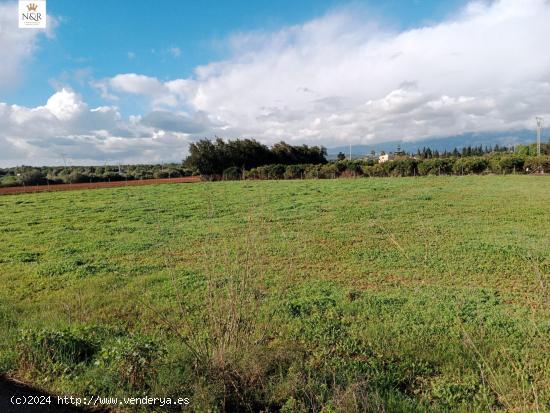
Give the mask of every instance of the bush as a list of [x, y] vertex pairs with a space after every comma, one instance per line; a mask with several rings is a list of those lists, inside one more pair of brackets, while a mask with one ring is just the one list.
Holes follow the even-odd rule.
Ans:
[[424, 160], [418, 163], [418, 171], [419, 175], [451, 175], [453, 171], [453, 167], [454, 161], [450, 158], [436, 158], [432, 159]]
[[453, 166], [453, 172], [458, 175], [469, 174], [479, 174], [487, 170], [489, 163], [487, 159], [479, 157], [465, 157], [463, 158], [457, 159]]
[[27, 330], [22, 331], [17, 345], [20, 356], [20, 364], [25, 370], [50, 371], [55, 370], [55, 366], [59, 364], [66, 366], [70, 368], [80, 363], [84, 363], [89, 362], [99, 348], [99, 343], [92, 329], [75, 329], [53, 330], [44, 329], [39, 331]]
[[361, 162], [357, 161], [349, 161], [351, 162], [347, 162], [347, 171], [351, 172], [355, 174], [360, 175], [362, 174]]
[[335, 178], [339, 176], [339, 173], [336, 165], [332, 163], [333, 164], [325, 164], [320, 166], [319, 171], [319, 178], [326, 179], [331, 179]]
[[527, 158], [524, 164], [525, 171], [530, 173], [535, 172], [539, 172], [550, 173], [550, 156], [546, 156], [534, 157]]
[[388, 176], [383, 164], [378, 163], [371, 166], [363, 166], [362, 168], [364, 176], [365, 175], [371, 177], [381, 177]]
[[89, 183], [92, 179], [92, 177], [90, 176], [77, 171], [72, 171], [68, 176], [67, 182], [72, 183]]
[[321, 166], [319, 165], [306, 165], [304, 172], [305, 178], [310, 179], [319, 178], [319, 171]]
[[495, 173], [500, 173], [504, 174], [513, 173], [518, 173], [523, 171], [525, 161], [524, 157], [516, 155], [497, 157], [490, 159], [489, 164], [491, 171]]
[[37, 170], [32, 170], [23, 173], [20, 178], [21, 184], [26, 185], [42, 185], [47, 184], [47, 180], [46, 177], [41, 171]]
[[408, 158], [409, 159], [401, 159], [384, 163], [383, 165], [387, 171], [388, 176], [396, 176], [400, 177], [409, 176], [413, 176], [417, 174], [417, 160]]
[[152, 174], [153, 178], [159, 179], [176, 178], [182, 176], [181, 172], [179, 170], [175, 169], [167, 169], [163, 170], [156, 171]]
[[286, 179], [299, 179], [303, 177], [305, 170], [304, 166], [302, 165], [288, 165], [285, 170], [284, 177]]
[[256, 168], [258, 177], [260, 179], [283, 179], [286, 171], [286, 166], [281, 164], [274, 164], [272, 165], [267, 165]]
[[154, 177], [154, 173], [150, 171], [139, 170], [135, 170], [130, 174], [128, 176], [129, 179], [142, 180], [149, 179], [153, 179]]
[[9, 187], [20, 186], [21, 184], [19, 177], [8, 175], [3, 177], [0, 180], [0, 187]]
[[122, 379], [123, 383], [133, 389], [141, 389], [146, 388], [149, 378], [155, 374], [154, 362], [165, 353], [155, 342], [148, 338], [136, 335], [128, 337], [119, 337], [108, 346], [104, 347], [99, 355], [99, 359], [96, 364], [106, 368], [113, 376]]
[[234, 166], [229, 168], [228, 168], [223, 171], [223, 179], [228, 180], [237, 180], [241, 179], [242, 175], [242, 169]]
[[121, 175], [117, 172], [105, 172], [103, 175], [103, 180], [108, 181], [120, 181], [125, 180], [125, 177]]

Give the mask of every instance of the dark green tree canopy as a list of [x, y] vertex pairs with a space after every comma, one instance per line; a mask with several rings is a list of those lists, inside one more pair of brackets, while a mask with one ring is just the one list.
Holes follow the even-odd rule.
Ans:
[[185, 161], [185, 165], [189, 168], [196, 170], [205, 175], [221, 174], [229, 168], [235, 167], [247, 170], [269, 164], [280, 164], [284, 165], [297, 164], [315, 164], [326, 163], [326, 149], [318, 146], [310, 147], [306, 145], [293, 146], [281, 141], [270, 148], [252, 139], [240, 139], [225, 141], [219, 138], [214, 141], [205, 139], [192, 143], [189, 148], [189, 155]]

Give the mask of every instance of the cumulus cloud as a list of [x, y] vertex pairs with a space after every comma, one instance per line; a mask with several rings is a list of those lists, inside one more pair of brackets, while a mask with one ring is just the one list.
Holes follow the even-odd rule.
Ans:
[[342, 142], [371, 143], [397, 139], [416, 140], [436, 136], [448, 136], [470, 132], [499, 131], [532, 127], [533, 116], [550, 112], [550, 55], [544, 52], [550, 32], [550, 2], [543, 0], [503, 0], [492, 2], [471, 2], [453, 18], [433, 25], [398, 32], [385, 30], [369, 22], [368, 15], [342, 10], [304, 24], [285, 28], [273, 33], [246, 33], [233, 36], [228, 42], [234, 53], [230, 59], [198, 67], [194, 78], [174, 80], [182, 84], [177, 98], [174, 89], [154, 78], [141, 79], [135, 74], [120, 75], [137, 85], [124, 91], [150, 96], [153, 104], [186, 105], [226, 125], [226, 131], [244, 136], [256, 136], [270, 143], [280, 139], [321, 143], [332, 146]]
[[435, 25], [399, 32], [384, 31], [365, 22], [364, 17], [344, 11], [274, 33], [255, 36], [239, 36], [231, 41], [236, 53], [231, 59], [197, 68], [196, 92], [191, 101], [195, 109], [203, 111], [241, 130], [244, 134], [273, 139], [303, 140], [333, 145], [337, 142], [375, 142], [398, 139], [412, 140], [435, 136], [446, 136], [469, 132], [493, 131], [532, 127], [534, 115], [550, 111], [550, 55], [543, 52], [550, 33], [550, 3], [543, 0], [504, 0], [491, 3], [472, 2], [455, 18]]
[[111, 78], [92, 82], [92, 86], [99, 90], [102, 97], [113, 100], [118, 100], [120, 94], [127, 94], [140, 95], [149, 99], [152, 108], [158, 108], [167, 107], [172, 108], [187, 105], [189, 97], [193, 95], [194, 87], [194, 81], [187, 79], [179, 79], [163, 82], [154, 77], [147, 76], [134, 73], [119, 74]]
[[196, 113], [192, 116], [186, 113], [180, 113], [162, 110], [152, 111], [141, 119], [142, 124], [158, 129], [191, 134], [207, 133], [212, 131], [212, 128], [219, 126], [214, 124], [205, 114], [200, 112]]
[[188, 141], [199, 136], [254, 137], [268, 144], [282, 139], [295, 143], [322, 144], [329, 147], [349, 143], [371, 144], [402, 139], [411, 141], [469, 133], [503, 132], [532, 128], [536, 114], [550, 118], [550, 54], [544, 53], [550, 33], [550, 2], [545, 0], [498, 0], [491, 2], [473, 1], [445, 21], [400, 31], [383, 28], [366, 13], [348, 9], [332, 12], [320, 18], [273, 32], [240, 33], [226, 40], [231, 52], [229, 58], [197, 67], [193, 77], [167, 80], [136, 73], [123, 73], [92, 83], [104, 98], [121, 106], [137, 97], [146, 103], [142, 114], [123, 119], [118, 109], [110, 105], [91, 109], [71, 90], [60, 90], [42, 107], [24, 108], [6, 104], [0, 107], [0, 145], [11, 144], [4, 153], [35, 153], [40, 156], [69, 147], [83, 159], [111, 159], [151, 161], [184, 155]]
[[184, 155], [189, 142], [189, 134], [204, 129], [200, 122], [207, 120], [200, 116], [192, 116], [182, 112], [177, 114], [170, 113], [154, 112], [144, 117], [134, 116], [124, 119], [117, 108], [112, 106], [89, 107], [77, 93], [67, 89], [62, 89], [51, 96], [43, 106], [31, 108], [0, 103], [0, 147], [0, 162], [5, 165], [28, 164], [61, 164], [64, 157], [77, 164], [96, 163], [106, 160], [122, 162], [141, 162], [180, 161]]
[[0, 91], [4, 88], [14, 85], [19, 79], [22, 67], [25, 62], [32, 58], [32, 54], [36, 51], [38, 39], [42, 36], [52, 37], [58, 20], [53, 16], [48, 16], [48, 29], [36, 29], [24, 30], [18, 29], [18, 23], [17, 19], [18, 11], [18, 6], [17, 2], [7, 2], [0, 5]]
[[152, 96], [163, 93], [163, 85], [157, 79], [143, 75], [131, 74], [121, 74], [110, 79], [110, 86], [116, 91], [120, 91], [130, 93], [150, 95]]

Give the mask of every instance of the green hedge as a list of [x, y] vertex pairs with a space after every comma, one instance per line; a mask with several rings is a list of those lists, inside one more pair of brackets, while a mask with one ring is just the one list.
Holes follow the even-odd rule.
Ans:
[[[550, 156], [530, 157], [513, 154], [493, 154], [488, 156], [456, 158], [436, 158], [421, 160], [413, 158], [405, 158], [376, 164], [372, 161], [353, 161], [341, 160], [325, 164], [289, 165], [278, 164], [261, 166], [245, 172], [245, 179], [330, 179], [340, 177], [364, 176], [371, 177], [402, 177], [411, 176], [489, 174], [516, 174], [540, 172], [550, 173]], [[232, 174], [224, 173], [226, 179], [233, 179], [230, 175], [235, 175], [235, 179], [242, 179], [242, 174], [240, 170], [234, 170]]]

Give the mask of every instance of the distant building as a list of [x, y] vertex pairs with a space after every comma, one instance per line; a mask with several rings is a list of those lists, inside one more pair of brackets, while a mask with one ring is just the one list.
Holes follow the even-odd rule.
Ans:
[[383, 163], [392, 160], [396, 159], [395, 158], [393, 154], [382, 154], [384, 155], [380, 155], [378, 159], [379, 159], [379, 163]]

